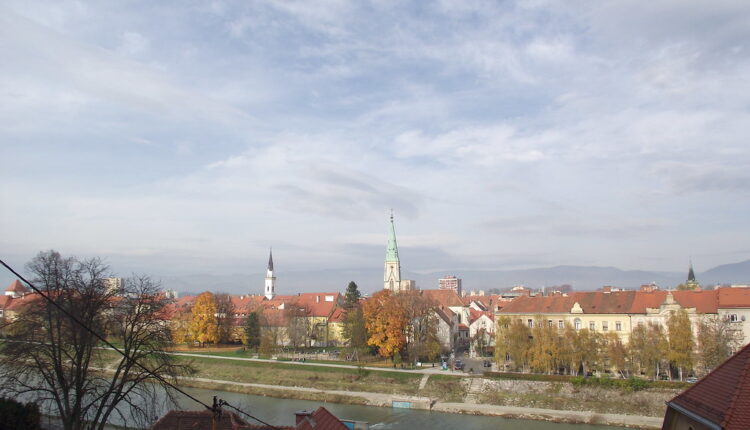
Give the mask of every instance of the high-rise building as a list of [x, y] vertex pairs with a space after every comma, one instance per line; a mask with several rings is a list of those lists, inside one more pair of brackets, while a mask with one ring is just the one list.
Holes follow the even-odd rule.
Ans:
[[460, 297], [462, 293], [462, 279], [456, 277], [452, 275], [447, 275], [439, 279], [439, 290], [454, 290]]
[[275, 295], [275, 282], [276, 278], [273, 273], [274, 269], [273, 266], [272, 251], [269, 251], [269, 259], [267, 267], [266, 275], [265, 280], [265, 297], [269, 300], [273, 299]]

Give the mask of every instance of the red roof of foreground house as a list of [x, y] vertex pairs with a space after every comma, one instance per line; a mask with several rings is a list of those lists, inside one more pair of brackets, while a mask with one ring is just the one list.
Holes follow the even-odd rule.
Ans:
[[709, 421], [724, 430], [745, 430], [750, 429], [750, 344], [741, 350], [718, 367], [690, 388], [677, 396], [668, 403], [669, 406], [682, 412], [686, 411]]
[[15, 292], [21, 294], [26, 293], [29, 291], [19, 280], [15, 280], [4, 290], [7, 292]]
[[[297, 430], [348, 430], [347, 426], [342, 423], [339, 419], [322, 406], [313, 412], [305, 411], [296, 412], [296, 424], [292, 426], [270, 426], [259, 424], [250, 424], [234, 412], [223, 410], [219, 420], [216, 430], [259, 430], [270, 429]], [[174, 410], [167, 413], [152, 426], [150, 430], [212, 430], [213, 413], [209, 410], [195, 411], [178, 411]]]
[[[209, 410], [195, 411], [182, 411], [172, 410], [167, 413], [152, 426], [150, 430], [211, 430], [212, 426], [213, 412]], [[253, 425], [245, 421], [236, 413], [229, 411], [222, 411], [216, 430], [229, 430], [272, 429], [276, 428], [281, 429], [292, 429], [295, 427], [286, 427], [258, 425]]]
[[296, 430], [348, 430], [348, 427], [342, 423], [339, 419], [323, 407], [319, 407], [316, 411], [310, 413], [306, 411], [301, 411], [296, 413]]

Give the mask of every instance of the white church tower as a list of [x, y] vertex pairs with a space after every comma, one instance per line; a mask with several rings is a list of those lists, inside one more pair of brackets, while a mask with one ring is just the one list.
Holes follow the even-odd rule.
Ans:
[[272, 251], [269, 251], [269, 258], [265, 280], [265, 297], [269, 300], [273, 299], [275, 295], [275, 282], [276, 278], [273, 274], [273, 266]]

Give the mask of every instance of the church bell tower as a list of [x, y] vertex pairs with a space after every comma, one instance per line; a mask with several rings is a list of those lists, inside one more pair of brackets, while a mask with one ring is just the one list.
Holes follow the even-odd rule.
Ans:
[[272, 251], [269, 251], [269, 259], [266, 273], [265, 282], [265, 297], [269, 300], [273, 299], [275, 295], [275, 282], [276, 278], [273, 273], [273, 266]]
[[390, 228], [387, 245], [384, 274], [384, 289], [390, 290], [394, 292], [400, 291], [401, 287], [401, 281], [400, 264], [396, 240], [394, 221], [393, 215], [391, 212], [390, 223]]

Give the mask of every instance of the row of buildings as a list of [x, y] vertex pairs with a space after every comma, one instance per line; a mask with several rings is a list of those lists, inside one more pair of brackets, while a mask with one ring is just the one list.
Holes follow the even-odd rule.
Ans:
[[[606, 287], [594, 292], [566, 292], [556, 291], [549, 294], [535, 294], [524, 287], [506, 295], [462, 294], [461, 280], [450, 275], [440, 280], [438, 289], [418, 289], [415, 281], [401, 279], [401, 267], [393, 218], [391, 214], [384, 266], [383, 288], [394, 292], [411, 291], [427, 299], [433, 306], [433, 312], [438, 325], [438, 335], [444, 351], [465, 350], [476, 353], [473, 347], [478, 336], [483, 334], [485, 338], [481, 344], [489, 346], [491, 351], [495, 336], [497, 318], [502, 317], [519, 320], [531, 327], [541, 318], [549, 325], [562, 328], [569, 324], [577, 329], [585, 328], [600, 333], [614, 332], [626, 343], [636, 325], [654, 322], [664, 325], [672, 311], [685, 309], [695, 326], [702, 317], [714, 315], [729, 321], [733, 329], [742, 332], [743, 344], [750, 343], [750, 288], [719, 288], [707, 290], [700, 289], [691, 266], [686, 285], [695, 290], [683, 291], [664, 291], [653, 285], [644, 285], [637, 291], [628, 291]], [[253, 312], [261, 312], [266, 329], [275, 331], [279, 344], [287, 344], [291, 341], [285, 330], [289, 325], [289, 318], [300, 319], [306, 329], [306, 345], [315, 347], [338, 346], [345, 344], [342, 335], [345, 317], [344, 296], [338, 292], [302, 293], [294, 295], [280, 295], [276, 293], [276, 276], [274, 270], [273, 256], [270, 252], [265, 276], [263, 294], [231, 295], [234, 341], [242, 340], [242, 328], [248, 315]], [[18, 281], [14, 281], [0, 298], [0, 317], [12, 318], [13, 314], [30, 300], [27, 289]], [[195, 300], [196, 296], [187, 296], [174, 300], [174, 313], [189, 311]]]

